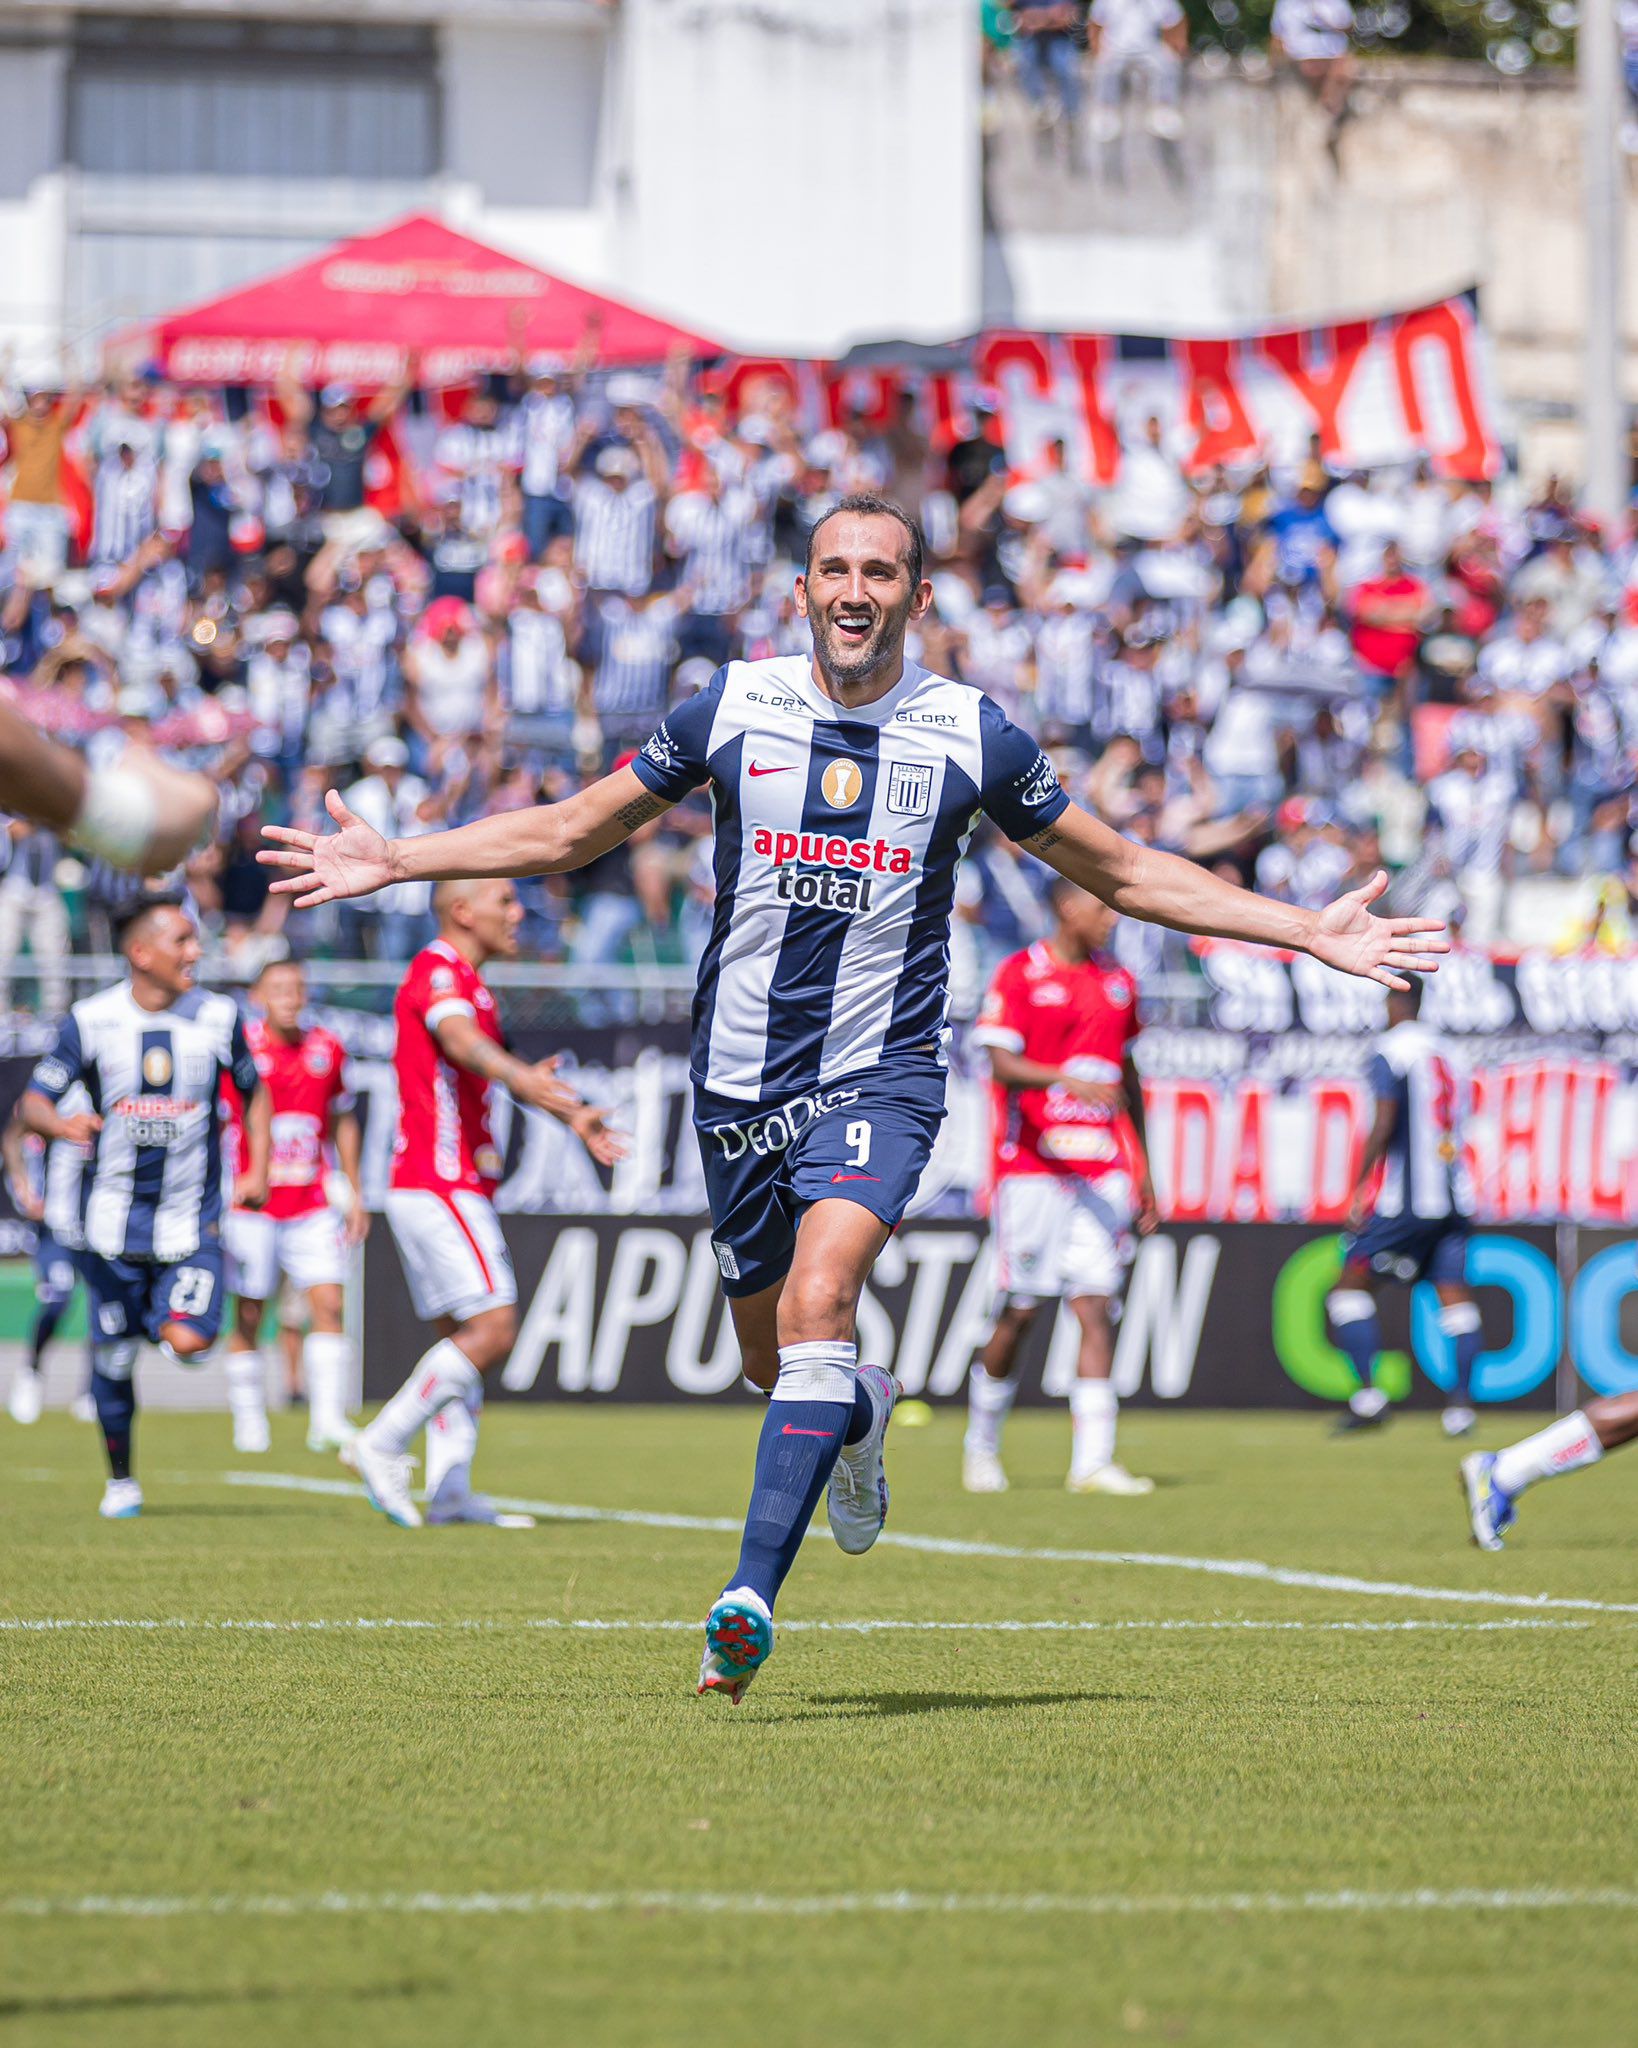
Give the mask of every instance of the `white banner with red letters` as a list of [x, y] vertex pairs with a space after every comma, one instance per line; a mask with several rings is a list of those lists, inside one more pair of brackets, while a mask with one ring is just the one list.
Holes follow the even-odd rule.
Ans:
[[995, 406], [1010, 470], [1027, 476], [1049, 440], [1065, 440], [1071, 465], [1102, 486], [1119, 482], [1124, 454], [1153, 414], [1161, 418], [1165, 445], [1191, 473], [1256, 459], [1301, 462], [1315, 444], [1332, 467], [1371, 467], [1425, 456], [1442, 476], [1492, 477], [1501, 465], [1497, 421], [1473, 293], [1410, 310], [1304, 328], [1197, 339], [993, 330], [943, 348], [874, 343], [837, 362], [738, 357], [705, 374], [738, 411], [755, 411], [776, 386], [810, 431], [841, 424], [856, 412], [873, 427], [894, 419], [903, 390], [916, 394], [923, 429], [944, 446], [972, 430], [975, 400]]

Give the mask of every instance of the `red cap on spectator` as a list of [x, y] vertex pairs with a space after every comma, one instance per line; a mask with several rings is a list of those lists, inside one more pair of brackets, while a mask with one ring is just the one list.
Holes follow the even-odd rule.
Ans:
[[1308, 822], [1308, 802], [1300, 797], [1290, 797], [1280, 804], [1276, 813], [1276, 824], [1281, 831], [1290, 831], [1300, 828]]
[[451, 629], [465, 633], [470, 627], [471, 615], [465, 601], [453, 596], [446, 596], [435, 600], [428, 606], [423, 616], [423, 627], [427, 637], [440, 638]]

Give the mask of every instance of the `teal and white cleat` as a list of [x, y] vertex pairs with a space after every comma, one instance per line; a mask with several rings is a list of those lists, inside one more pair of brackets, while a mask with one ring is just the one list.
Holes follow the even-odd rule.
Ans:
[[838, 1548], [849, 1554], [863, 1554], [876, 1542], [886, 1519], [890, 1496], [884, 1468], [884, 1437], [901, 1389], [891, 1374], [877, 1365], [860, 1368], [857, 1382], [866, 1389], [875, 1409], [875, 1422], [860, 1442], [842, 1448], [827, 1484], [827, 1512], [830, 1528]]
[[1516, 1518], [1515, 1498], [1496, 1486], [1492, 1473], [1497, 1460], [1494, 1454], [1474, 1453], [1463, 1459], [1460, 1468], [1460, 1481], [1467, 1505], [1472, 1539], [1477, 1546], [1487, 1551], [1501, 1551], [1504, 1547], [1503, 1534]]
[[774, 1646], [774, 1630], [770, 1608], [752, 1588], [743, 1587], [726, 1591], [711, 1607], [705, 1623], [705, 1648], [696, 1695], [723, 1694], [736, 1706]]
[[133, 1519], [140, 1516], [144, 1504], [140, 1484], [132, 1478], [120, 1479], [110, 1478], [106, 1483], [103, 1497], [99, 1505], [99, 1514], [106, 1519]]
[[362, 1481], [372, 1506], [403, 1529], [422, 1527], [422, 1517], [411, 1496], [410, 1485], [414, 1464], [410, 1456], [388, 1452], [371, 1444], [367, 1432], [358, 1434], [344, 1449], [344, 1462]]

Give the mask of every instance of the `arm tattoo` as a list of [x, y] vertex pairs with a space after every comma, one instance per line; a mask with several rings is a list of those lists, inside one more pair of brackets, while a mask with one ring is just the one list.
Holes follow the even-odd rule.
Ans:
[[1049, 826], [1022, 842], [1030, 851], [1038, 855], [1044, 855], [1047, 850], [1060, 841], [1063, 835], [1053, 826]]
[[615, 821], [628, 832], [634, 831], [643, 824], [662, 813], [667, 807], [661, 800], [651, 794], [646, 793], [632, 801], [615, 814]]

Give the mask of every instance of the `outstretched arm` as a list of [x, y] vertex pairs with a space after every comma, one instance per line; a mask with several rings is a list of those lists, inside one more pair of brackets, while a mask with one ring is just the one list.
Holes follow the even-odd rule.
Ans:
[[1248, 941], [1311, 954], [1324, 963], [1393, 988], [1405, 989], [1404, 973], [1437, 971], [1437, 956], [1450, 950], [1443, 926], [1438, 920], [1372, 917], [1368, 908], [1388, 886], [1384, 873], [1318, 912], [1273, 901], [1232, 885], [1187, 860], [1127, 840], [1073, 804], [1051, 826], [1020, 842], [1059, 872], [1121, 913], [1191, 934]]
[[558, 1119], [576, 1134], [597, 1163], [609, 1167], [625, 1154], [625, 1141], [607, 1125], [607, 1112], [585, 1102], [570, 1086], [556, 1077], [557, 1056], [532, 1063], [525, 1062], [487, 1037], [467, 1013], [443, 1016], [433, 1029], [440, 1049], [450, 1061], [485, 1080], [498, 1082], [520, 1103], [532, 1106]]
[[274, 892], [296, 895], [298, 909], [363, 895], [400, 881], [518, 877], [566, 871], [589, 863], [670, 807], [670, 801], [652, 793], [628, 765], [560, 803], [494, 815], [454, 829], [389, 841], [351, 813], [335, 790], [328, 792], [327, 807], [340, 830], [325, 836], [285, 827], [265, 827], [263, 836], [277, 845], [257, 855], [260, 862], [293, 871], [271, 886]]

